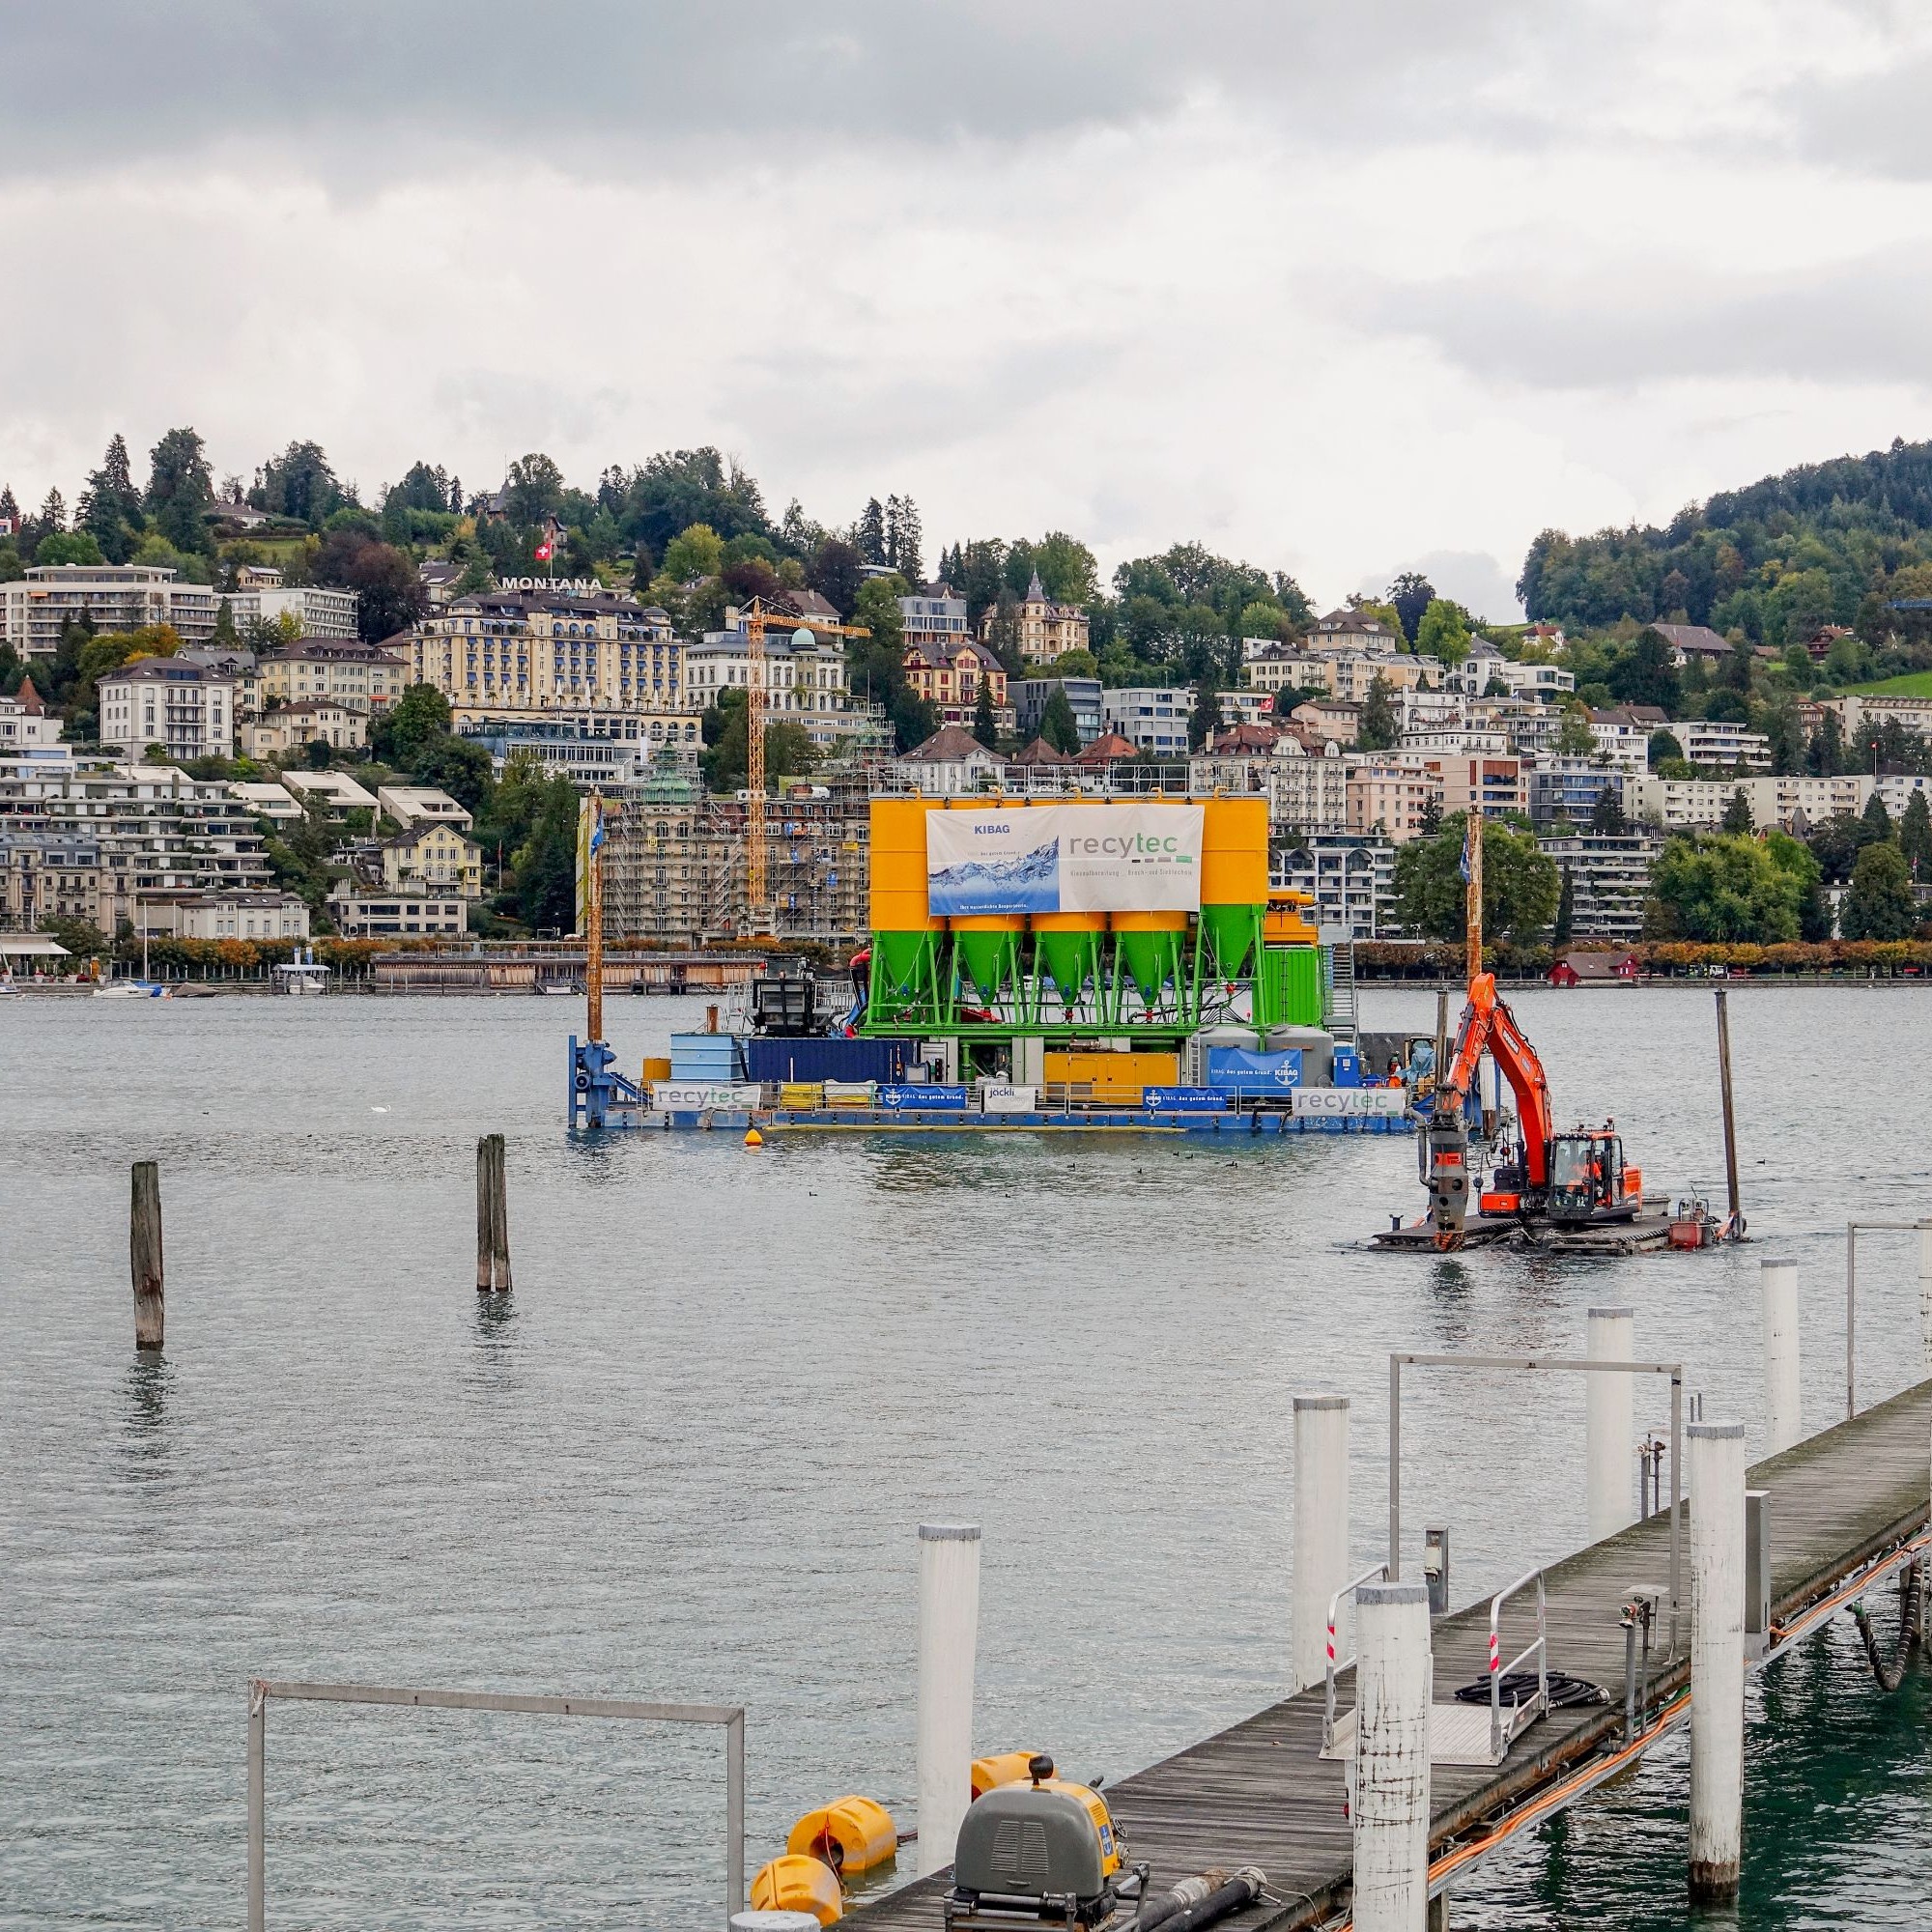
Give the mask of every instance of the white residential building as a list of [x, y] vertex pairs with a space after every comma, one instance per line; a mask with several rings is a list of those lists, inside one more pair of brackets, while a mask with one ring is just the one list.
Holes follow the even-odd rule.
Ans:
[[1640, 828], [1625, 835], [1595, 834], [1586, 830], [1538, 839], [1542, 849], [1570, 879], [1572, 895], [1572, 935], [1577, 938], [1609, 938], [1629, 943], [1642, 937], [1643, 918], [1653, 867], [1662, 849], [1663, 838], [1653, 830]]
[[213, 637], [220, 596], [212, 586], [182, 582], [173, 568], [148, 565], [75, 565], [29, 566], [23, 579], [0, 584], [1, 636], [23, 657], [52, 657], [69, 623], [84, 616], [97, 634], [123, 633], [156, 625], [168, 624], [185, 642], [202, 642]]
[[1739, 768], [1751, 773], [1769, 772], [1772, 760], [1769, 737], [1731, 720], [1690, 719], [1674, 722], [1668, 727], [1683, 747], [1685, 758], [1694, 765], [1726, 769]]
[[0, 696], [0, 755], [29, 748], [43, 748], [59, 745], [62, 735], [61, 720], [49, 713], [30, 677], [23, 677], [16, 693], [11, 696]]
[[928, 649], [968, 639], [967, 599], [954, 593], [951, 585], [942, 581], [921, 586], [914, 594], [899, 599], [903, 647]]
[[1105, 731], [1119, 734], [1145, 753], [1159, 758], [1185, 758], [1188, 753], [1188, 725], [1197, 699], [1193, 686], [1173, 687], [1114, 687], [1102, 691], [1102, 721]]
[[1385, 935], [1393, 919], [1395, 845], [1384, 837], [1328, 834], [1304, 839], [1278, 852], [1271, 863], [1270, 886], [1305, 892], [1314, 897], [1313, 918], [1326, 940], [1336, 935], [1347, 939], [1373, 940]]
[[1876, 786], [1896, 817], [1914, 788], [1924, 788], [1926, 780], [1902, 777], [1875, 780], [1867, 773], [1824, 778], [1812, 776], [1753, 776], [1716, 780], [1643, 779], [1633, 786], [1641, 817], [1666, 831], [1715, 829], [1740, 792], [1745, 797], [1755, 830], [1791, 829], [1801, 812], [1806, 825], [1814, 826], [1836, 813], [1861, 814]]
[[1310, 743], [1291, 734], [1278, 739], [1264, 769], [1271, 831], [1303, 837], [1343, 833], [1348, 827], [1348, 760], [1341, 745], [1332, 739], [1317, 739]]
[[214, 892], [145, 895], [137, 899], [132, 917], [136, 932], [196, 940], [240, 939], [307, 939], [310, 935], [310, 913], [306, 902], [292, 894], [271, 891], [254, 892]]
[[[849, 711], [843, 639], [782, 619], [765, 625], [763, 650], [768, 723], [801, 724], [816, 748], [827, 751], [855, 728]], [[724, 630], [709, 633], [684, 652], [684, 689], [690, 709], [701, 713], [725, 690], [748, 688], [753, 677], [749, 630], [740, 623]]]
[[473, 815], [455, 799], [440, 788], [389, 784], [379, 786], [376, 796], [381, 811], [401, 827], [432, 822], [447, 823], [467, 833], [473, 826]]
[[199, 665], [168, 657], [138, 660], [98, 679], [99, 742], [139, 758], [150, 745], [164, 745], [170, 758], [186, 759], [234, 753], [235, 682]]
[[249, 582], [225, 595], [237, 629], [244, 632], [251, 622], [275, 623], [285, 615], [292, 615], [300, 627], [300, 636], [309, 639], [348, 641], [357, 639], [359, 596], [355, 591], [329, 586], [308, 585], [285, 587], [278, 582]]

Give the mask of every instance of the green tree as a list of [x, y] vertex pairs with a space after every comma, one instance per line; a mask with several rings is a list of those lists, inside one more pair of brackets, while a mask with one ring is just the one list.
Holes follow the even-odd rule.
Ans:
[[1430, 605], [1437, 599], [1435, 588], [1426, 576], [1413, 572], [1406, 572], [1398, 576], [1388, 587], [1384, 600], [1395, 611], [1406, 639], [1411, 646], [1417, 646], [1419, 625]]
[[1908, 800], [1899, 827], [1898, 840], [1901, 852], [1915, 880], [1932, 876], [1932, 812], [1928, 808], [1924, 792], [1916, 788]]
[[1055, 601], [1084, 607], [1093, 604], [1098, 597], [1098, 568], [1093, 551], [1085, 544], [1063, 531], [1051, 531], [1032, 548], [1032, 562], [1048, 596]]
[[1619, 704], [1649, 705], [1662, 709], [1668, 717], [1678, 715], [1682, 699], [1682, 687], [1669, 645], [1654, 631], [1646, 630], [1622, 653], [1611, 668], [1607, 681], [1611, 696]]
[[124, 437], [117, 432], [110, 440], [99, 468], [90, 473], [76, 510], [76, 529], [84, 529], [96, 540], [108, 561], [126, 563], [144, 522], [141, 497], [132, 480], [128, 450]]
[[724, 561], [724, 541], [708, 525], [696, 524], [681, 531], [666, 548], [663, 575], [681, 584], [720, 575]]
[[448, 701], [434, 686], [418, 684], [408, 687], [387, 713], [374, 720], [370, 734], [372, 752], [384, 762], [396, 767], [409, 767], [436, 739], [449, 735], [452, 714]]
[[1898, 846], [1889, 840], [1870, 843], [1860, 853], [1840, 913], [1840, 931], [1846, 940], [1896, 940], [1910, 936], [1918, 921], [1908, 866]]
[[1566, 756], [1591, 756], [1598, 751], [1598, 744], [1591, 727], [1587, 707], [1578, 702], [1574, 702], [1565, 708], [1559, 726], [1555, 749], [1558, 754]]
[[1468, 611], [1451, 600], [1436, 597], [1431, 600], [1418, 621], [1414, 639], [1415, 649], [1419, 655], [1435, 657], [1450, 667], [1460, 666], [1468, 655], [1472, 643]]
[[1559, 897], [1552, 929], [1551, 942], [1553, 947], [1560, 950], [1570, 942], [1573, 933], [1575, 913], [1575, 896], [1573, 873], [1569, 865], [1565, 864], [1562, 868]]
[[213, 506], [213, 489], [203, 440], [192, 428], [185, 427], [169, 430], [151, 451], [151, 471], [146, 496], [146, 509], [161, 538], [183, 553], [205, 553], [209, 544], [208, 517]]
[[261, 468], [251, 498], [257, 506], [271, 513], [306, 523], [319, 531], [329, 515], [344, 503], [344, 493], [321, 447], [312, 441], [293, 441], [279, 457], [270, 457]]
[[1802, 841], [1775, 828], [1765, 834], [1762, 842], [1773, 863], [1797, 880], [1802, 891], [1799, 910], [1800, 939], [1808, 943], [1822, 943], [1833, 938], [1833, 912], [1821, 890], [1821, 867], [1807, 846]]
[[1874, 789], [1861, 819], [1859, 840], [1861, 847], [1892, 840], [1893, 836], [1892, 821], [1882, 796]]
[[1190, 750], [1199, 751], [1208, 746], [1214, 732], [1221, 728], [1221, 703], [1219, 688], [1210, 675], [1200, 679], [1197, 685], [1195, 702], [1189, 717], [1188, 741]]
[[[1532, 940], [1551, 924], [1562, 894], [1559, 867], [1541, 850], [1533, 835], [1490, 818], [1483, 824], [1484, 921], [1486, 937]], [[1445, 815], [1435, 835], [1412, 838], [1397, 851], [1394, 881], [1399, 921], [1427, 937], [1454, 942], [1464, 935], [1466, 892], [1462, 867], [1465, 814]]]
[[1799, 939], [1804, 890], [1801, 879], [1778, 864], [1768, 847], [1752, 838], [1730, 835], [1685, 835], [1669, 839], [1653, 874], [1653, 901], [1646, 926], [1654, 936], [1718, 943], [1782, 943]]
[[1629, 821], [1624, 808], [1621, 784], [1612, 779], [1598, 793], [1592, 809], [1589, 823], [1593, 835], [1625, 837], [1630, 831]]
[[558, 466], [545, 454], [534, 451], [511, 463], [506, 480], [505, 506], [510, 522], [526, 528], [539, 525], [562, 508], [563, 479]]
[[99, 565], [107, 560], [99, 543], [91, 533], [83, 531], [54, 533], [43, 538], [36, 551], [36, 565]]
[[1683, 745], [1675, 734], [1666, 729], [1660, 728], [1652, 732], [1648, 744], [1647, 757], [1650, 768], [1655, 771], [1666, 762], [1684, 762]]
[[972, 734], [979, 743], [990, 751], [997, 749], [997, 725], [991, 698], [990, 681], [983, 677], [979, 681]]
[[69, 952], [76, 964], [89, 959], [105, 957], [111, 950], [111, 943], [99, 927], [87, 921], [72, 917], [56, 917], [42, 922], [41, 930]]
[[1039, 735], [1048, 745], [1067, 755], [1077, 754], [1081, 748], [1078, 724], [1063, 686], [1057, 685], [1050, 694], [1041, 713]]
[[1741, 786], [1735, 790], [1723, 812], [1720, 822], [1720, 830], [1728, 835], [1750, 836], [1755, 832], [1755, 820], [1749, 801]]
[[1363, 750], [1381, 750], [1394, 747], [1399, 735], [1392, 688], [1378, 671], [1371, 680], [1358, 724], [1356, 745]]
[[529, 931], [572, 932], [576, 923], [576, 860], [580, 799], [569, 780], [560, 776], [543, 782], [534, 799], [528, 836], [513, 856], [515, 882], [510, 894], [519, 917]]

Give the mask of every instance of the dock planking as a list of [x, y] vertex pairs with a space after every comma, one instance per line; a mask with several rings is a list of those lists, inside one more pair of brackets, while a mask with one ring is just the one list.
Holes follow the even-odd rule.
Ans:
[[[1267, 1895], [1224, 1922], [1246, 1928], [1291, 1928], [1321, 1922], [1347, 1906], [1352, 1853], [1342, 1763], [1320, 1759], [1324, 1692], [1320, 1683], [1108, 1788], [1108, 1798], [1134, 1859], [1151, 1862], [1156, 1889], [1203, 1869], [1259, 1864], [1269, 1876]], [[1433, 1766], [1432, 1854], [1535, 1795], [1623, 1739], [1624, 1605], [1640, 1585], [1662, 1592], [1660, 1642], [1668, 1646], [1669, 1519], [1668, 1510], [1550, 1566], [1546, 1575], [1550, 1667], [1596, 1682], [1610, 1693], [1610, 1704], [1556, 1711], [1528, 1728], [1499, 1767]], [[1926, 1523], [1932, 1481], [1932, 1381], [1926, 1381], [1751, 1467], [1747, 1486], [1771, 1492], [1774, 1620], [1782, 1626], [1867, 1562]], [[1438, 1702], [1487, 1669], [1489, 1601], [1486, 1597], [1434, 1623], [1435, 1678]], [[869, 1932], [939, 1928], [948, 1877], [918, 1881], [847, 1914]], [[1653, 1705], [1689, 1685], [1688, 1569], [1676, 1658], [1653, 1656], [1649, 1693]], [[1504, 1609], [1502, 1652], [1511, 1657], [1534, 1636], [1533, 1592]]]

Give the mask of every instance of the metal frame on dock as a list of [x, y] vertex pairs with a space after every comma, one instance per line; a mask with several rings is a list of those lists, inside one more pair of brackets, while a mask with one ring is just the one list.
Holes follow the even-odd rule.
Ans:
[[1683, 1368], [1681, 1362], [1623, 1361], [1544, 1355], [1518, 1356], [1391, 1351], [1388, 1464], [1389, 1504], [1387, 1574], [1391, 1579], [1400, 1579], [1401, 1477], [1401, 1373], [1404, 1365], [1492, 1370], [1591, 1372], [1664, 1375], [1670, 1378], [1672, 1503], [1670, 1515], [1670, 1655], [1676, 1656], [1681, 1597], [1682, 1513], [1681, 1506]]
[[1856, 1393], [1856, 1264], [1857, 1236], [1861, 1232], [1917, 1232], [1922, 1234], [1932, 1230], [1932, 1218], [1913, 1221], [1869, 1221], [1850, 1220], [1846, 1223], [1845, 1305], [1845, 1377], [1846, 1419], [1852, 1419], [1858, 1414]]
[[616, 1699], [250, 1679], [249, 1685], [247, 1785], [248, 1833], [247, 1932], [266, 1932], [266, 1709], [270, 1696], [303, 1701], [500, 1712], [722, 1726], [725, 1732], [726, 1802], [726, 1918], [745, 1908], [745, 1810], [744, 1707], [641, 1702]]

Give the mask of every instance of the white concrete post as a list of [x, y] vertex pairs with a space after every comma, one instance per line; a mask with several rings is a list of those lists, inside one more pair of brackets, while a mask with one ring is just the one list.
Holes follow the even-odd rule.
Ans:
[[1800, 1347], [1797, 1264], [1793, 1261], [1766, 1260], [1761, 1266], [1768, 1452], [1774, 1455], [1796, 1444], [1803, 1435], [1800, 1401]]
[[1919, 1229], [1919, 1298], [1923, 1360], [1928, 1370], [1932, 1373], [1932, 1226]]
[[975, 1661], [980, 1586], [980, 1526], [923, 1523], [919, 1529], [919, 1654], [917, 1752], [919, 1875], [923, 1877], [951, 1865], [958, 1830], [970, 1801]]
[[1433, 1667], [1427, 1584], [1417, 1581], [1365, 1583], [1357, 1590], [1356, 1750], [1353, 1823], [1353, 1922], [1356, 1932], [1424, 1932], [1427, 1915], [1431, 1790], [1429, 1736]]
[[1329, 1601], [1349, 1580], [1350, 1521], [1349, 1397], [1323, 1394], [1293, 1397], [1293, 1511], [1292, 1600], [1292, 1690], [1324, 1681], [1326, 1661], [1326, 1619]]
[[[1634, 1435], [1633, 1377], [1628, 1373], [1596, 1373], [1586, 1376], [1586, 1488], [1588, 1531], [1593, 1544], [1615, 1534], [1635, 1520], [1633, 1492]], [[1600, 1307], [1588, 1309], [1586, 1354], [1593, 1359], [1630, 1361], [1634, 1359], [1634, 1311], [1629, 1307]]]
[[1744, 1700], [1744, 1612], [1746, 1530], [1744, 1426], [1740, 1423], [1695, 1422], [1687, 1426], [1690, 1528], [1691, 1635], [1690, 1793], [1689, 1886], [1692, 1900], [1723, 1903], [1738, 1893], [1742, 1834]]

